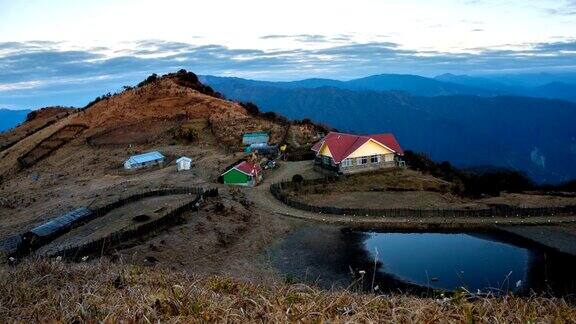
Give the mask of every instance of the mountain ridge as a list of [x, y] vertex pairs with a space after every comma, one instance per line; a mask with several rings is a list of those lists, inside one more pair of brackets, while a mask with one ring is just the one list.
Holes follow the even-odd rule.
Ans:
[[428, 153], [434, 160], [448, 160], [460, 166], [471, 167], [478, 165], [490, 165], [523, 171], [539, 182], [561, 182], [576, 177], [576, 142], [576, 132], [570, 122], [576, 119], [576, 104], [559, 100], [510, 96], [481, 97], [477, 96], [459, 95], [427, 97], [410, 95], [403, 92], [355, 90], [342, 89], [331, 87], [290, 89], [275, 87], [221, 82], [211, 84], [216, 90], [235, 100], [252, 101], [266, 111], [274, 111], [296, 119], [309, 118], [329, 125], [343, 131], [366, 133], [393, 132], [406, 149]]
[[199, 76], [202, 82], [214, 85], [224, 82], [233, 82], [239, 85], [252, 86], [266, 86], [287, 89], [309, 88], [332, 87], [349, 90], [397, 91], [405, 92], [417, 95], [430, 96], [457, 94], [466, 94], [490, 96], [498, 94], [490, 90], [481, 89], [437, 80], [416, 75], [404, 74], [379, 74], [345, 81], [321, 78], [314, 78], [292, 81], [262, 81], [232, 77], [219, 77], [207, 75], [203, 75]]

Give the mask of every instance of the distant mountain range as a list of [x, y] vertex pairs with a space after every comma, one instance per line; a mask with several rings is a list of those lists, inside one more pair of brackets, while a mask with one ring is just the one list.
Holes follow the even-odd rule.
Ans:
[[262, 86], [266, 86], [285, 89], [312, 88], [331, 87], [349, 90], [397, 91], [404, 92], [415, 95], [422, 96], [456, 95], [461, 94], [465, 94], [485, 96], [494, 96], [501, 93], [495, 91], [482, 89], [470, 86], [413, 75], [382, 74], [346, 81], [341, 81], [329, 79], [307, 79], [298, 81], [280, 82], [257, 81], [238, 78], [224, 78], [209, 76], [203, 76], [202, 81], [215, 87], [221, 87]]
[[[576, 101], [576, 74], [553, 75], [549, 74], [487, 76], [473, 76], [445, 74], [432, 78], [410, 75], [383, 74], [347, 81], [324, 79], [311, 79], [287, 82], [272, 82], [223, 77], [201, 76], [200, 80], [231, 99], [255, 102], [264, 111], [274, 111], [295, 119], [309, 118], [342, 130], [360, 133], [394, 132], [405, 148], [428, 153], [434, 160], [447, 160], [464, 167], [487, 166], [502, 167], [520, 170], [539, 182], [559, 182], [576, 178], [576, 129], [573, 125], [576, 120], [576, 104], [567, 101]], [[30, 111], [0, 109], [0, 132], [22, 123]], [[565, 100], [546, 99], [534, 97], [561, 98]]]
[[[472, 85], [468, 86], [414, 76], [401, 76], [381, 75], [346, 82], [323, 79], [313, 79], [291, 82], [265, 82], [235, 78], [224, 78], [209, 76], [201, 77], [202, 81], [231, 99], [254, 102], [264, 111], [274, 111], [295, 119], [309, 118], [342, 130], [360, 133], [394, 132], [404, 148], [428, 153], [435, 160], [448, 160], [460, 166], [493, 166], [521, 170], [538, 182], [558, 182], [576, 178], [576, 129], [573, 125], [576, 120], [576, 104], [567, 101], [499, 95]], [[392, 87], [400, 91], [384, 91]]]
[[25, 120], [27, 115], [32, 111], [28, 110], [16, 110], [4, 109], [0, 108], [0, 132], [7, 130], [16, 126]]
[[203, 82], [222, 88], [254, 86], [266, 86], [285, 89], [312, 88], [331, 87], [349, 90], [396, 91], [418, 96], [473, 95], [487, 97], [503, 95], [535, 97], [566, 100], [576, 102], [576, 75], [569, 74], [556, 77], [548, 75], [531, 75], [515, 76], [511, 75], [497, 76], [485, 76], [481, 77], [462, 75], [445, 74], [430, 78], [414, 75], [388, 74], [382, 74], [346, 81], [318, 78], [284, 82], [257, 81], [231, 77], [224, 77], [202, 76]]
[[520, 79], [511, 76], [477, 77], [462, 75], [445, 74], [435, 77], [435, 80], [459, 84], [463, 86], [474, 87], [503, 94], [522, 96], [546, 98], [561, 99], [576, 102], [576, 76], [572, 78], [568, 77], [551, 78], [544, 75], [530, 75]]

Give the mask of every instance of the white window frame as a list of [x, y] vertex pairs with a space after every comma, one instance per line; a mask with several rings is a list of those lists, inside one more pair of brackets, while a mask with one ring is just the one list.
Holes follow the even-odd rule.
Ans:
[[374, 164], [379, 163], [380, 163], [381, 159], [380, 160], [380, 155], [373, 155], [371, 156], [370, 157], [370, 163]]
[[368, 164], [369, 158], [366, 156], [361, 157], [357, 158], [357, 164], [359, 165], [363, 165]]
[[353, 163], [352, 159], [347, 158], [342, 161], [342, 167], [350, 167], [354, 164]]

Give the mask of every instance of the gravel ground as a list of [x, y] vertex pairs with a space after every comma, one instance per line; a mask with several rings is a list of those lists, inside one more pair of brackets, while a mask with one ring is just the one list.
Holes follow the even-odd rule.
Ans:
[[549, 247], [564, 253], [576, 256], [576, 234], [573, 225], [556, 225], [552, 226], [506, 226], [498, 227], [502, 230], [522, 237]]

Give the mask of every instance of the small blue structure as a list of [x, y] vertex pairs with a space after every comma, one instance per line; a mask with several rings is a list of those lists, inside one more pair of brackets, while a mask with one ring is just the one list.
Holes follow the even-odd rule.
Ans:
[[261, 155], [267, 155], [275, 157], [279, 154], [279, 149], [278, 145], [270, 145], [263, 143], [255, 143], [257, 144], [252, 144], [246, 147], [244, 150], [245, 153], [257, 153]]
[[251, 133], [244, 133], [242, 143], [245, 145], [260, 144], [262, 143], [267, 144], [269, 139], [269, 136], [267, 132], [255, 132]]
[[149, 152], [142, 154], [133, 156], [124, 162], [124, 169], [134, 169], [151, 166], [156, 165], [160, 165], [164, 163], [166, 158], [158, 151]]
[[92, 211], [85, 207], [81, 207], [51, 220], [38, 226], [23, 234], [23, 239], [29, 244], [33, 244], [33, 242], [40, 239], [46, 241], [51, 239], [69, 230], [78, 224], [85, 221], [89, 220], [93, 215]]

